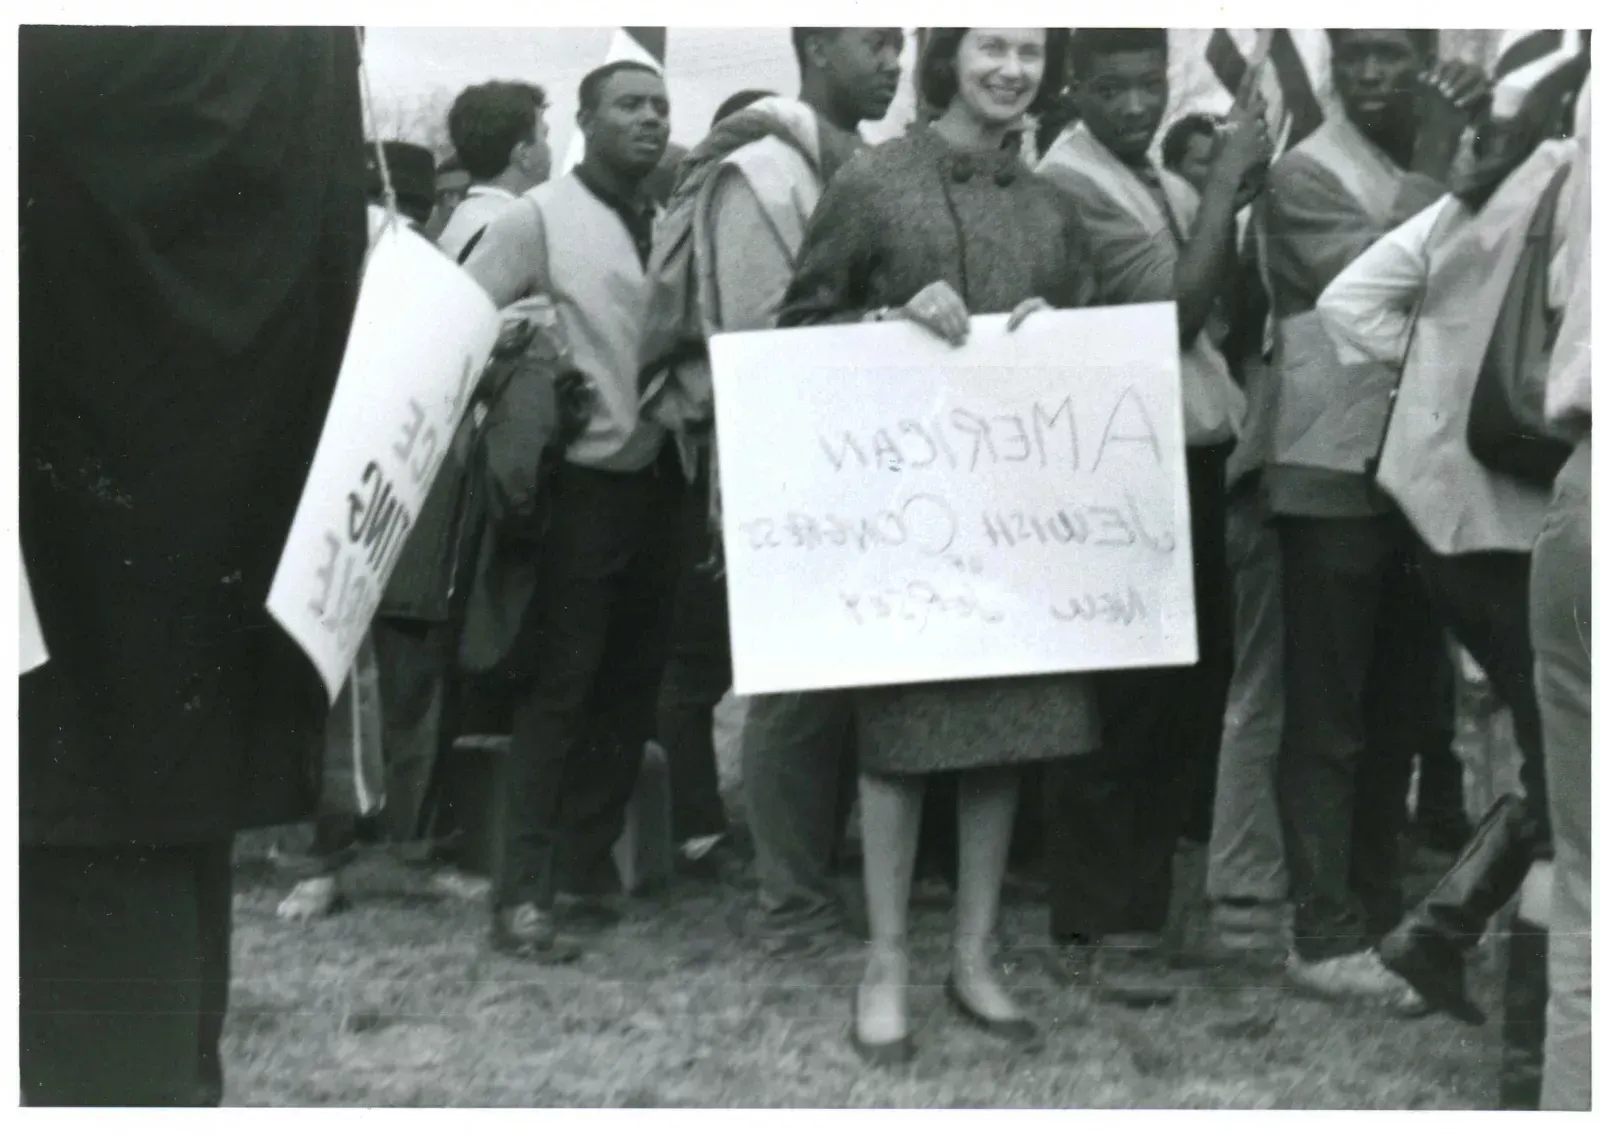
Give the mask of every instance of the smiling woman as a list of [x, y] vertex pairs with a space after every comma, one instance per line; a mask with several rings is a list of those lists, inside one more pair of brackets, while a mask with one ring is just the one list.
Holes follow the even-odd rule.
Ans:
[[[1048, 81], [1054, 34], [1044, 29], [939, 28], [926, 36], [921, 85], [936, 121], [857, 157], [838, 174], [817, 205], [781, 321], [784, 325], [903, 318], [959, 348], [965, 341], [970, 313], [1012, 313], [1013, 326], [1034, 310], [1083, 306], [1091, 296], [1084, 243], [1064, 194], [1025, 167], [1014, 144], [1024, 116]], [[960, 771], [958, 916], [947, 995], [959, 1013], [981, 1029], [1026, 1049], [1038, 1045], [1041, 1032], [1003, 988], [990, 951], [1023, 764], [1089, 751], [1098, 741], [1092, 691], [1082, 675], [1052, 675], [1034, 678], [881, 687], [856, 692], [865, 880], [872, 949], [856, 998], [852, 1041], [869, 1063], [900, 1063], [909, 1058], [907, 923], [910, 881], [926, 773]], [[932, 611], [968, 618], [979, 610], [961, 596], [936, 596], [914, 581], [884, 606], [920, 618]], [[990, 427], [971, 414], [952, 416], [951, 428], [981, 439]], [[847, 469], [849, 443], [834, 449], [824, 442], [830, 460]]]

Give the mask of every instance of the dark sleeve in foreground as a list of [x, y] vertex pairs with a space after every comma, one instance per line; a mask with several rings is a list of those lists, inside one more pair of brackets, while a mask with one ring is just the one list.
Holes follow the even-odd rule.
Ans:
[[1104, 301], [1102, 294], [1104, 290], [1098, 279], [1088, 230], [1077, 215], [1069, 196], [1057, 186], [1051, 185], [1060, 205], [1065, 233], [1064, 241], [1066, 254], [1061, 280], [1050, 296], [1044, 297], [1052, 306], [1061, 309], [1073, 309], [1093, 306]]
[[855, 322], [872, 307], [872, 277], [879, 260], [878, 179], [871, 176], [867, 155], [860, 155], [841, 171], [823, 194], [811, 218], [795, 272], [778, 318], [778, 327]]
[[19, 811], [24, 844], [202, 844], [244, 827], [299, 819], [314, 798], [311, 757], [328, 706], [307, 663], [262, 609], [337, 378], [356, 298], [366, 237], [357, 44], [354, 30], [323, 28], [25, 28], [19, 37], [19, 529], [51, 660], [19, 683]]

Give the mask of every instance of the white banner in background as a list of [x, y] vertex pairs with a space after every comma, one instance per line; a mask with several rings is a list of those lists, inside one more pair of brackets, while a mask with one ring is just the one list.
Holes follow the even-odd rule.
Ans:
[[45, 664], [49, 658], [41, 626], [32, 596], [24, 557], [18, 548], [19, 579], [21, 588], [19, 614], [20, 648], [20, 674], [25, 674]]
[[711, 341], [736, 693], [740, 694], [1194, 663], [1197, 653], [1175, 308], [1169, 303], [1041, 313], [1010, 334], [1001, 315], [976, 318], [967, 345], [955, 350], [907, 323], [883, 323], [715, 336]]
[[319, 444], [267, 600], [267, 610], [308, 654], [334, 700], [339, 692], [418, 512], [443, 460], [497, 336], [498, 316], [486, 293], [447, 258], [404, 226], [390, 225], [377, 237], [369, 256], [347, 348]]

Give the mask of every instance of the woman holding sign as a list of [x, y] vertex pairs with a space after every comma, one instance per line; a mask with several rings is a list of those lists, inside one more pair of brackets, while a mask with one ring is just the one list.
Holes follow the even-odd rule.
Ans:
[[[1042, 90], [1059, 88], [1060, 45], [1045, 29], [944, 28], [931, 31], [920, 78], [921, 93], [938, 120], [855, 160], [840, 173], [817, 205], [781, 322], [786, 326], [857, 320], [907, 319], [959, 348], [966, 342], [970, 314], [1011, 312], [1013, 329], [1036, 310], [1087, 305], [1092, 294], [1086, 256], [1064, 195], [1021, 164], [1017, 145], [1025, 114]], [[992, 964], [991, 948], [1023, 764], [1094, 749], [1099, 739], [1095, 707], [1085, 677], [1049, 676], [866, 689], [858, 692], [864, 867], [871, 943], [866, 972], [857, 992], [851, 1043], [871, 1063], [901, 1063], [909, 1059], [907, 926], [910, 889], [925, 780], [930, 773], [960, 770], [958, 882], [952, 964], [946, 991], [955, 1009], [979, 1028], [1024, 1047], [1038, 1044], [1040, 1034], [1003, 988]]]

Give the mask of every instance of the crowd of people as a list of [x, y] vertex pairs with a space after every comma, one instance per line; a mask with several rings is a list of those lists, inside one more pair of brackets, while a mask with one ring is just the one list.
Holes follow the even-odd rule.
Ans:
[[[1043, 1026], [1007, 989], [995, 942], [1009, 883], [1047, 903], [1055, 973], [1123, 1007], [1172, 1004], [1195, 957], [1172, 946], [1174, 864], [1183, 847], [1205, 846], [1212, 933], [1199, 964], [1275, 965], [1303, 992], [1409, 1017], [1436, 1011], [1483, 1024], [1465, 978], [1472, 949], [1513, 900], [1500, 1095], [1505, 1108], [1589, 1107], [1589, 39], [1495, 82], [1477, 65], [1439, 57], [1437, 32], [1370, 29], [1329, 31], [1337, 113], [1287, 146], [1253, 69], [1227, 115], [1168, 119], [1168, 35], [1163, 29], [928, 29], [918, 55], [919, 122], [902, 137], [869, 147], [857, 129], [886, 115], [900, 85], [905, 33], [895, 28], [795, 28], [799, 97], [734, 93], [692, 150], [671, 145], [670, 78], [643, 62], [607, 63], [577, 88], [582, 161], [553, 176], [544, 91], [510, 80], [468, 87], [449, 110], [449, 157], [397, 140], [365, 147], [368, 225], [393, 206], [486, 292], [503, 315], [494, 357], [402, 554], [357, 667], [380, 691], [385, 808], [364, 819], [325, 791], [349, 738], [319, 731], [315, 685], [258, 611], [337, 370], [364, 247], [354, 39], [332, 31], [23, 33], [22, 537], [52, 662], [22, 680], [22, 1059], [29, 1102], [217, 1102], [227, 977], [228, 846], [234, 831], [318, 812], [284, 916], [323, 917], [345, 903], [338, 875], [369, 829], [400, 845], [438, 837], [438, 787], [462, 735], [504, 734], [486, 936], [492, 949], [542, 966], [572, 962], [629, 914], [615, 852], [648, 752], [665, 757], [677, 869], [719, 880], [754, 870], [749, 947], [783, 959], [866, 938], [848, 1039], [866, 1063], [913, 1060], [908, 915], [919, 875], [942, 875], [952, 888], [948, 999], [967, 1023], [1027, 1050]], [[745, 831], [735, 831], [720, 793], [713, 718], [732, 681], [707, 339], [718, 333], [897, 319], [960, 347], [973, 316], [1152, 302], [1175, 304], [1199, 659], [1193, 666], [760, 695], [749, 700], [738, 737]], [[1452, 744], [1462, 667], [1479, 668], [1516, 723], [1522, 790], [1469, 821]], [[160, 162], [161, 69], [230, 76], [195, 93], [195, 146]], [[1422, 902], [1408, 909], [1402, 889], [1411, 834], [1454, 860]], [[855, 814], [865, 912], [842, 897], [838, 868]], [[108, 1022], [111, 1060], [83, 1060], [90, 1021]], [[90, 107], [110, 95], [140, 127], [114, 131]], [[183, 986], [182, 1006], [140, 988], [153, 975]], [[204, 151], [202, 122], [225, 121], [228, 147]], [[273, 164], [295, 146], [306, 152], [290, 179]], [[241, 180], [272, 204], [235, 205]]]

